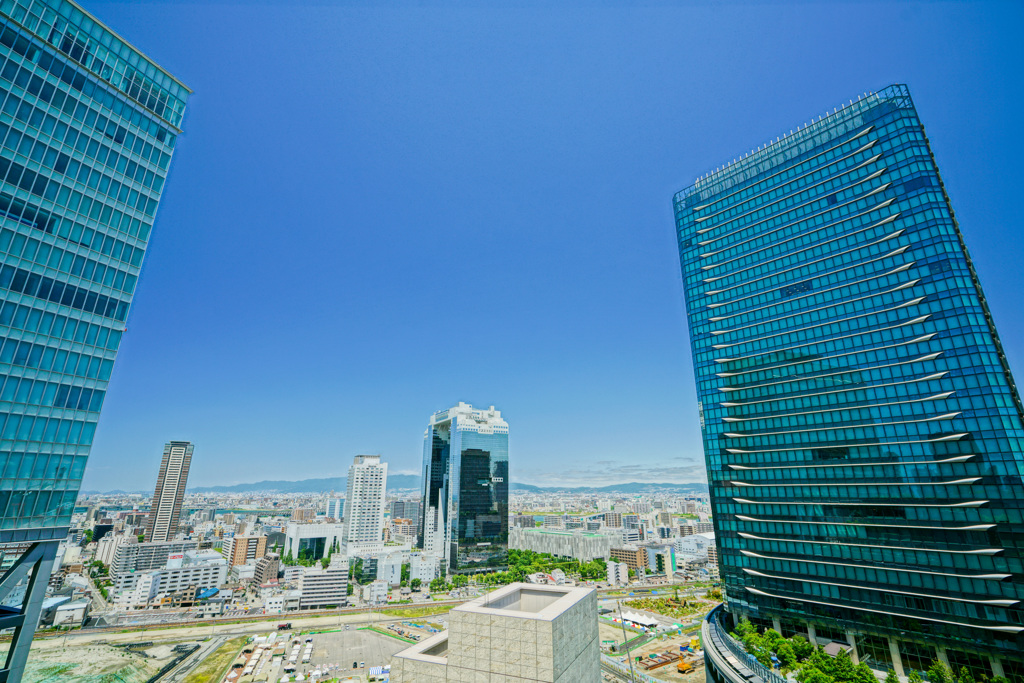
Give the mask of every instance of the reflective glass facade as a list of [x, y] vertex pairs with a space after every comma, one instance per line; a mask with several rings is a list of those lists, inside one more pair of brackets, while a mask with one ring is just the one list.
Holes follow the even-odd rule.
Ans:
[[1, 0], [0, 5], [0, 479], [0, 539], [35, 540], [63, 537], [77, 494], [165, 180], [189, 90], [75, 4], [59, 0]]
[[1024, 612], [1022, 407], [985, 300], [908, 88], [898, 85], [864, 97], [704, 177], [675, 196], [676, 223], [720, 565], [730, 612], [859, 641], [863, 660], [901, 653], [906, 669], [921, 658], [979, 662], [984, 674], [1018, 677], [1024, 642]]
[[450, 569], [459, 572], [470, 572], [502, 567], [507, 564], [508, 529], [508, 426], [497, 410], [475, 410], [469, 404], [461, 403], [454, 408], [434, 414], [425, 435], [423, 476], [424, 488], [421, 519], [420, 548], [441, 558]]

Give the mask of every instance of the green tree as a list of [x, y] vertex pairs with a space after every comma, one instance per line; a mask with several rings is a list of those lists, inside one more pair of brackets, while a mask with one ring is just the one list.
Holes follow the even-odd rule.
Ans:
[[958, 683], [975, 683], [975, 679], [968, 669], [964, 666], [962, 666], [959, 673], [958, 679]]
[[419, 590], [422, 584], [421, 579], [417, 578], [413, 578], [410, 583], [412, 590]]
[[756, 628], [747, 618], [743, 618], [736, 626], [732, 635], [738, 639], [742, 639], [746, 635], [752, 633], [756, 633]]
[[885, 683], [901, 683], [899, 677], [893, 668], [889, 668], [888, 672], [885, 679]]
[[145, 534], [139, 534], [137, 537], [137, 539], [139, 543], [143, 543], [145, 538]]
[[927, 676], [930, 683], [954, 683], [952, 673], [947, 665], [935, 659], [928, 670]]
[[908, 683], [923, 683], [923, 679], [920, 673], [916, 670], [912, 669], [908, 675]]
[[826, 670], [838, 683], [852, 683], [856, 677], [855, 668], [849, 654], [846, 650], [840, 650], [834, 659], [833, 657], [831, 670]]
[[802, 661], [808, 658], [814, 650], [814, 646], [803, 635], [795, 635], [790, 640], [798, 660]]
[[805, 666], [797, 673], [796, 677], [799, 683], [835, 683], [835, 679], [814, 666]]
[[91, 543], [94, 537], [94, 529], [86, 529], [84, 533], [84, 537], [86, 544]]
[[827, 674], [831, 677], [834, 664], [834, 660], [824, 653], [822, 649], [815, 647], [811, 654], [807, 660], [807, 665], [817, 669]]
[[855, 677], [854, 679], [855, 683], [877, 683], [877, 678], [871, 668], [866, 663], [859, 663], [854, 668]]
[[795, 650], [792, 644], [784, 641], [776, 647], [776, 654], [783, 668], [791, 668], [797, 664], [798, 660]]

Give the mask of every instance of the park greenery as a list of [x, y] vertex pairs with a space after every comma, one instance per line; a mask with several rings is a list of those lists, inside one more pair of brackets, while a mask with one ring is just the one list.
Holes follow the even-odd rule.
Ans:
[[[793, 673], [798, 683], [879, 683], [871, 667], [863, 663], [855, 665], [847, 652], [842, 650], [833, 658], [799, 634], [787, 639], [773, 629], [767, 629], [761, 634], [748, 619], [742, 619], [731, 635], [742, 643], [746, 651], [767, 667], [778, 666], [784, 675]], [[975, 679], [964, 666], [956, 676], [943, 662], [934, 661], [923, 678], [922, 673], [911, 669], [908, 674], [909, 683], [924, 683], [925, 677], [929, 683], [1008, 683], [1007, 679], [1000, 677]], [[900, 683], [900, 679], [893, 669], [889, 669], [884, 683]]]
[[704, 614], [713, 606], [698, 599], [680, 599], [677, 589], [674, 597], [643, 597], [624, 602], [625, 606], [667, 616], [677, 620], [691, 620]]
[[567, 575], [575, 575], [584, 580], [603, 579], [607, 574], [605, 560], [597, 559], [587, 563], [578, 560], [557, 558], [549, 554], [530, 551], [510, 549], [508, 553], [508, 570], [474, 574], [470, 576], [454, 575], [447, 580], [443, 578], [434, 579], [429, 585], [431, 592], [447, 592], [454, 589], [467, 586], [470, 582], [487, 586], [498, 586], [525, 581], [528, 575], [538, 573], [548, 574], [559, 568]]

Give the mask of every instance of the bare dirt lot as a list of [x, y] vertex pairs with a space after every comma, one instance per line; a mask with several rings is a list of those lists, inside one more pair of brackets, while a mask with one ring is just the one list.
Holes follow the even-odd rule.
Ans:
[[108, 680], [129, 683], [144, 683], [175, 657], [166, 643], [146, 649], [130, 649], [102, 644], [88, 644], [78, 645], [69, 638], [69, 648], [33, 649], [29, 655], [24, 681], [59, 681], [63, 683], [97, 683]]

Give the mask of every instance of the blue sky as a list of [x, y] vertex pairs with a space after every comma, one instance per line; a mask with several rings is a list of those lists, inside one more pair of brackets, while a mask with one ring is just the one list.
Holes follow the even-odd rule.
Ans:
[[194, 89], [83, 485], [84, 489], [151, 488], [166, 439], [195, 441], [191, 485], [344, 475], [355, 453], [381, 453], [394, 471], [418, 472], [428, 415], [461, 400], [500, 408], [509, 422], [512, 479], [542, 485], [705, 479], [671, 210], [671, 195], [697, 176], [867, 91], [898, 81], [910, 84], [1013, 367], [1022, 372], [1020, 167], [1024, 6], [1018, 3], [690, 3], [681, 7], [554, 3], [401, 3], [396, 7], [330, 4], [85, 2], [86, 7]]

